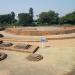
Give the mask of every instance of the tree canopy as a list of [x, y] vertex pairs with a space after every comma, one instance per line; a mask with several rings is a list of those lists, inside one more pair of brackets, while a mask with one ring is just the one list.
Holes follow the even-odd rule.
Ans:
[[59, 15], [60, 14], [52, 10], [46, 12], [42, 12], [39, 14], [37, 19], [36, 20], [33, 18], [34, 16], [33, 8], [29, 8], [29, 12], [27, 13], [23, 12], [25, 13], [20, 13], [18, 14], [18, 18], [16, 21], [15, 14], [13, 11], [11, 13], [7, 14], [0, 15], [0, 25], [10, 25], [8, 24], [12, 25], [17, 24], [17, 25], [26, 26], [36, 26], [43, 25], [41, 26], [46, 25], [55, 25], [53, 24], [57, 25], [61, 24], [59, 25], [64, 24], [73, 24], [74, 26], [75, 22], [75, 11], [72, 12], [60, 17]]
[[15, 22], [16, 21], [15, 17], [15, 13], [13, 12], [12, 12], [9, 14], [0, 15], [0, 24], [4, 25], [3, 24], [5, 25], [6, 24], [11, 24]]
[[64, 16], [60, 18], [60, 23], [65, 24], [75, 24], [75, 11], [74, 11], [71, 13], [67, 14]]
[[51, 11], [45, 12], [41, 12], [43, 13], [39, 14], [39, 22], [43, 24], [58, 24], [58, 13], [54, 13], [56, 12], [49, 10]]
[[28, 25], [32, 24], [32, 20], [31, 16], [27, 13], [20, 13], [19, 15], [18, 13], [19, 23], [24, 26], [28, 26]]

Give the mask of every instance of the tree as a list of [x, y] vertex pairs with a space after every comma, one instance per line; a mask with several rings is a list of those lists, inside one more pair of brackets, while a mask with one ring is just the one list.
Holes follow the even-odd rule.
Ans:
[[33, 22], [33, 8], [30, 8], [29, 10], [29, 14], [31, 18], [31, 22]]
[[18, 14], [19, 24], [22, 24], [24, 26], [28, 26], [28, 25], [32, 26], [33, 20], [33, 8], [30, 8], [29, 11], [29, 13], [22, 13]]
[[12, 12], [9, 14], [0, 15], [0, 24], [2, 25], [6, 25], [11, 24], [16, 22], [15, 15], [15, 14], [16, 13]]
[[11, 13], [11, 17], [12, 23], [15, 23], [16, 21], [15, 17], [15, 13], [12, 11]]
[[75, 11], [71, 12], [73, 13], [69, 13], [64, 16], [60, 18], [60, 23], [63, 24], [75, 24]]
[[7, 14], [3, 15], [0, 15], [0, 23], [3, 24], [11, 24], [11, 14]]
[[30, 17], [29, 13], [21, 13], [19, 15], [18, 13], [19, 23], [20, 24], [22, 25], [25, 26], [31, 25], [32, 21], [31, 23], [31, 15]]
[[59, 20], [58, 13], [56, 13], [53, 11], [49, 11], [47, 12], [43, 12], [40, 14], [39, 15], [39, 22], [43, 24], [58, 24], [58, 18]]

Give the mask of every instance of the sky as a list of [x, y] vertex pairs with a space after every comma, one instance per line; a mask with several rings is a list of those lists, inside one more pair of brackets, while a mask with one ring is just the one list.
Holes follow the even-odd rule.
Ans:
[[32, 7], [34, 10], [34, 14], [35, 16], [41, 13], [41, 12], [50, 11], [48, 10], [53, 10], [59, 13], [60, 15], [61, 16], [62, 16], [73, 11], [75, 11], [75, 0], [0, 0], [0, 14], [7, 14], [11, 12], [12, 11], [13, 11], [17, 14], [16, 15], [19, 13], [27, 13], [28, 12], [30, 7]]

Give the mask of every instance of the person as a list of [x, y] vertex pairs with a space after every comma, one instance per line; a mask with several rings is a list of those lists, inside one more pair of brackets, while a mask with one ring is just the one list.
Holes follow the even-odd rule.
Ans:
[[44, 48], [45, 44], [47, 41], [46, 37], [44, 36], [42, 36], [41, 39], [40, 38], [42, 48]]

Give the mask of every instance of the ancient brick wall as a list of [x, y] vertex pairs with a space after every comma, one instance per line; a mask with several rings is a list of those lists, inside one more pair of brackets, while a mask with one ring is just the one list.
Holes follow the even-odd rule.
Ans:
[[[45, 30], [39, 30], [36, 28], [37, 29], [33, 28], [35, 29], [31, 28], [26, 29], [22, 28], [8, 28], [7, 27], [6, 32], [19, 35], [34, 35], [32, 36], [37, 35], [37, 36], [46, 35], [59, 34], [70, 33], [68, 32], [72, 33], [70, 32], [75, 32], [75, 26], [71, 27], [61, 27], [57, 29], [54, 30], [50, 29], [52, 30], [47, 29], [49, 30], [45, 29], [47, 30], [43, 29]], [[26, 27], [25, 26], [25, 28], [26, 28]]]

